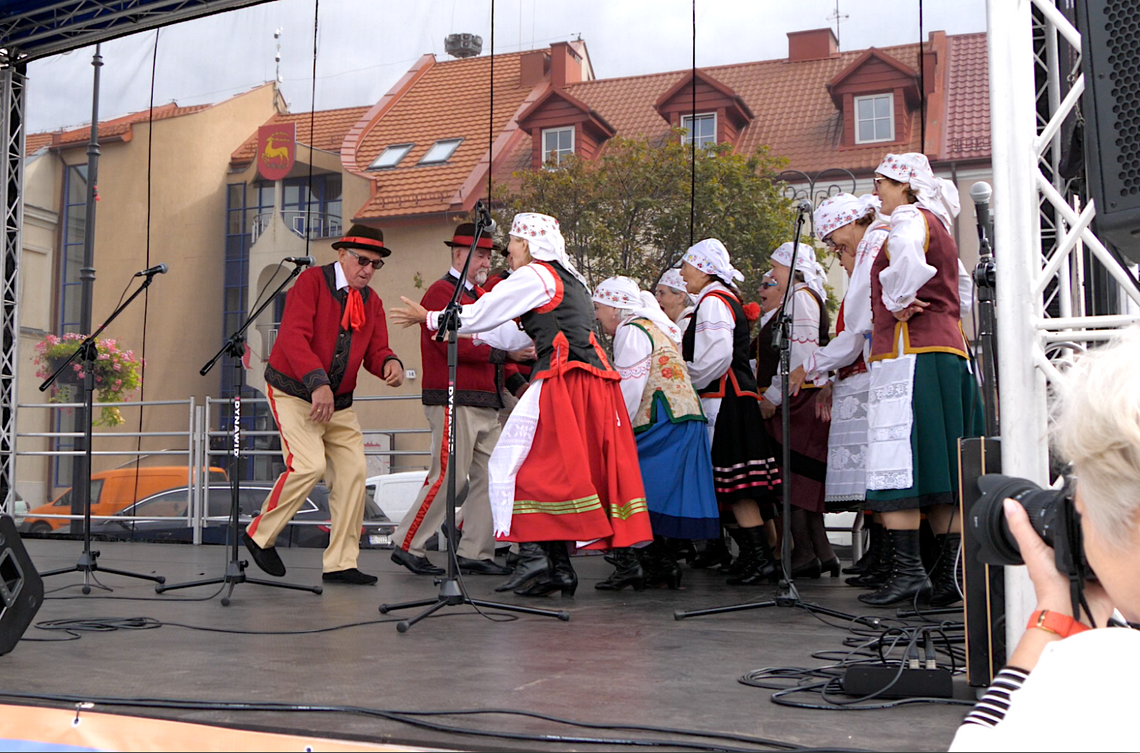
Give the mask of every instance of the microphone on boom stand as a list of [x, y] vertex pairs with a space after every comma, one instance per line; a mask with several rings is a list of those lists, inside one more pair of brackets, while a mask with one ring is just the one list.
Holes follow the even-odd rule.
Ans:
[[983, 400], [986, 423], [986, 436], [997, 437], [999, 430], [997, 411], [997, 372], [995, 295], [996, 291], [996, 269], [989, 235], [991, 186], [985, 182], [977, 182], [970, 187], [970, 194], [975, 204], [979, 245], [979, 261], [973, 273], [974, 283], [977, 289], [978, 329], [977, 336], [980, 347], [983, 384]]

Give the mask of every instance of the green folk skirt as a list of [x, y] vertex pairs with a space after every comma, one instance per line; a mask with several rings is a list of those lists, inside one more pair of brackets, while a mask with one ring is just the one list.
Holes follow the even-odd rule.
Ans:
[[913, 462], [913, 485], [907, 489], [868, 490], [865, 509], [881, 512], [921, 508], [930, 505], [955, 503], [958, 492], [958, 440], [963, 437], [979, 436], [983, 428], [983, 409], [977, 383], [966, 359], [954, 354], [937, 352], [916, 354], [912, 400], [913, 420], [910, 437]]

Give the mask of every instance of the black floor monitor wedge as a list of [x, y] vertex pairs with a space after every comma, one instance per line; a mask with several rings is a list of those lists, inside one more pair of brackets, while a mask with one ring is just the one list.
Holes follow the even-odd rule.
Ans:
[[0, 655], [11, 652], [33, 620], [43, 600], [44, 592], [42, 580], [26, 552], [11, 516], [0, 516]]

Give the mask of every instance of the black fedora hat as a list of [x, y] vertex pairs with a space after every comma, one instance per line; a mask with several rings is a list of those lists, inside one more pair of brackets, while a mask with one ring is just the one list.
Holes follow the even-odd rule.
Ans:
[[380, 229], [354, 223], [350, 228], [346, 235], [339, 240], [332, 243], [332, 248], [336, 250], [344, 248], [354, 248], [367, 250], [379, 253], [383, 258], [391, 255], [391, 249], [385, 245], [383, 233]]
[[[444, 241], [444, 244], [453, 248], [457, 247], [470, 248], [474, 238], [476, 227], [474, 223], [462, 223], [454, 231], [452, 240]], [[506, 251], [502, 244], [496, 241], [491, 234], [485, 232], [480, 238], [478, 246], [481, 248], [491, 249], [499, 251]]]

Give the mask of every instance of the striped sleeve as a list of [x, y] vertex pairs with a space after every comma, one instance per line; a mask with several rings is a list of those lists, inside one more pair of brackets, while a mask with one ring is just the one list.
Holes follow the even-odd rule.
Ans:
[[1007, 667], [1000, 671], [987, 691], [963, 721], [963, 725], [976, 725], [993, 728], [1003, 721], [1009, 709], [1013, 694], [1020, 689], [1028, 676], [1028, 672], [1012, 667]]

